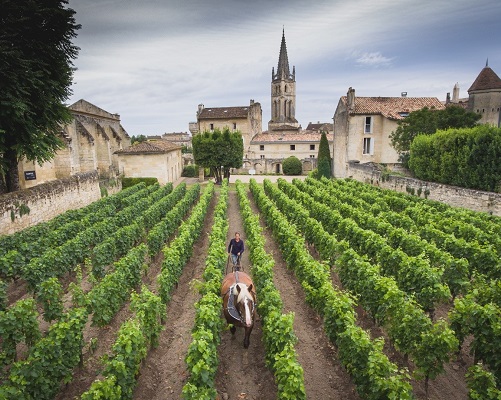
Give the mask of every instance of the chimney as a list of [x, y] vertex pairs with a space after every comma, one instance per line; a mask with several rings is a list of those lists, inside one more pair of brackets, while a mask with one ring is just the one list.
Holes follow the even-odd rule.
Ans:
[[203, 104], [199, 104], [198, 106], [198, 110], [197, 115], [199, 115], [202, 111], [204, 109], [204, 105]]
[[459, 101], [459, 86], [457, 82], [454, 86], [453, 90], [452, 101], [454, 103], [458, 103]]
[[347, 95], [347, 104], [348, 108], [350, 111], [354, 109], [355, 105], [355, 88], [354, 90], [351, 86], [348, 90]]
[[450, 92], [447, 92], [446, 97], [446, 104], [449, 104], [451, 101]]
[[401, 92], [401, 97], [407, 97], [407, 92]]
[[254, 103], [254, 99], [250, 99], [250, 105], [252, 106]]

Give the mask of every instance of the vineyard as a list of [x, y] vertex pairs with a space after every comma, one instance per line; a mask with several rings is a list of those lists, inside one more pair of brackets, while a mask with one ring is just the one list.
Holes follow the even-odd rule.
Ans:
[[[277, 399], [501, 399], [501, 219], [378, 188], [352, 180], [278, 179], [275, 184], [270, 181], [214, 185], [210, 182], [161, 186], [140, 184], [10, 236], [0, 236], [0, 399]], [[246, 246], [241, 265], [251, 274], [257, 290], [257, 318], [248, 350], [242, 347], [243, 330], [232, 336], [221, 313], [220, 283], [227, 270], [227, 245], [236, 230], [241, 232]]]

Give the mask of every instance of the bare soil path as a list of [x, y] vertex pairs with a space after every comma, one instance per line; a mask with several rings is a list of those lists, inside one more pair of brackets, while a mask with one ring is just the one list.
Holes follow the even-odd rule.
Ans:
[[[354, 400], [359, 398], [351, 378], [337, 359], [335, 350], [324, 333], [322, 320], [314, 310], [307, 305], [303, 290], [293, 272], [287, 269], [286, 264], [282, 257], [278, 245], [261, 217], [261, 225], [264, 229], [263, 233], [266, 239], [265, 250], [273, 256], [275, 261], [274, 276], [274, 282], [281, 295], [284, 306], [284, 312], [294, 311], [295, 315], [294, 324], [294, 331], [299, 340], [295, 347], [299, 361], [304, 370], [305, 390], [308, 399]], [[250, 194], [251, 206], [255, 212], [259, 212]]]
[[[250, 339], [250, 345], [248, 349], [243, 348], [244, 331], [238, 327], [234, 336], [227, 330], [223, 332], [221, 343], [218, 348], [219, 364], [216, 379], [216, 387], [221, 398], [233, 400], [261, 400], [276, 399], [277, 391], [273, 374], [265, 364], [265, 352], [262, 340], [262, 331], [260, 319], [258, 315]], [[233, 238], [236, 231], [240, 232], [245, 245], [245, 235], [237, 195], [234, 190], [230, 190], [228, 212], [229, 227], [227, 243]], [[250, 272], [249, 252], [247, 248], [242, 255], [241, 264], [246, 272]]]
[[182, 389], [188, 377], [186, 365], [184, 360], [191, 340], [191, 331], [194, 324], [195, 310], [194, 305], [200, 298], [199, 294], [192, 284], [195, 280], [200, 280], [205, 266], [205, 260], [209, 244], [208, 239], [213, 222], [213, 212], [218, 196], [214, 196], [209, 207], [200, 238], [195, 242], [192, 256], [185, 266], [177, 287], [173, 292], [171, 299], [167, 307], [167, 318], [164, 331], [160, 334], [158, 347], [150, 350], [141, 367], [140, 373], [134, 393], [134, 399], [162, 400], [167, 399], [181, 399]]

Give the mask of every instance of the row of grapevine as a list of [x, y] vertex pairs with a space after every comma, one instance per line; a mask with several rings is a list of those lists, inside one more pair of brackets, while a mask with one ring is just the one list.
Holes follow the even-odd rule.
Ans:
[[17, 359], [17, 345], [20, 343], [25, 343], [29, 346], [33, 345], [41, 336], [37, 319], [38, 315], [35, 299], [24, 299], [19, 301], [4, 311], [0, 311], [0, 336], [2, 339], [0, 346], [0, 368], [5, 365], [9, 364]]
[[[344, 239], [360, 254], [366, 254], [370, 260], [381, 265], [382, 274], [389, 276], [393, 276], [401, 289], [415, 296], [418, 303], [426, 309], [432, 311], [437, 303], [447, 300], [451, 295], [448, 287], [442, 284], [442, 269], [431, 267], [428, 260], [421, 256], [415, 257], [410, 257], [400, 249], [393, 249], [383, 237], [369, 230], [361, 229], [351, 218], [343, 218], [337, 210], [317, 201], [308, 194], [301, 191], [294, 186], [282, 181], [281, 188], [289, 188], [288, 195], [297, 200], [308, 210], [310, 214], [321, 223], [326, 231], [336, 236], [339, 240]], [[270, 184], [264, 186], [270, 187]]]
[[[350, 248], [343, 249], [343, 243], [334, 243], [331, 245], [339, 251], [336, 261], [336, 269], [345, 288], [354, 292], [360, 299], [361, 304], [379, 324], [385, 327], [392, 342], [398, 350], [406, 355], [410, 355], [416, 365], [418, 375], [424, 376], [427, 385], [429, 378], [434, 378], [444, 370], [444, 363], [448, 362], [452, 354], [459, 346], [453, 332], [443, 320], [433, 324], [418, 304], [399, 289], [394, 279], [381, 276], [379, 267], [371, 265]], [[292, 218], [301, 231], [308, 232], [311, 219], [305, 211], [303, 205], [288, 197], [265, 179], [264, 186], [267, 194], [288, 217]], [[312, 243], [316, 246], [322, 245], [323, 235], [317, 234]], [[282, 180], [278, 182], [281, 187], [286, 183]]]
[[296, 229], [265, 194], [262, 188], [252, 179], [250, 185], [254, 198], [268, 225], [271, 228], [289, 268], [293, 269], [305, 291], [307, 300], [324, 318], [324, 326], [329, 339], [338, 347], [338, 355], [340, 360], [352, 377], [360, 395], [368, 400], [386, 398], [412, 399], [412, 390], [408, 381], [409, 377], [405, 371], [399, 371], [397, 366], [390, 362], [382, 350], [384, 342], [381, 338], [372, 341], [367, 332], [355, 324], [354, 301], [350, 296], [336, 290], [332, 285], [328, 267], [315, 260], [306, 249], [305, 241]]
[[[99, 243], [103, 242], [106, 238], [122, 227], [130, 224], [130, 222], [140, 217], [143, 211], [151, 206], [155, 201], [155, 191], [144, 197], [141, 191], [131, 197], [141, 196], [135, 203], [123, 209], [112, 217], [105, 219], [81, 232], [75, 237], [67, 241], [62, 245], [56, 248], [47, 250], [39, 257], [31, 259], [29, 263], [23, 267], [23, 276], [26, 280], [31, 290], [36, 291], [41, 282], [52, 277], [59, 277], [75, 268], [78, 264], [82, 264], [86, 258], [91, 256], [93, 247]], [[164, 189], [156, 186], [151, 186], [164, 194]]]
[[146, 240], [149, 251], [149, 255], [152, 257], [160, 251], [166, 241], [176, 230], [184, 217], [193, 204], [198, 199], [200, 192], [200, 184], [195, 184], [186, 192], [184, 197], [149, 231]]
[[[82, 232], [94, 226], [102, 221], [112, 217], [121, 209], [116, 206], [121, 205], [121, 201], [130, 197], [138, 198], [145, 197], [152, 192], [162, 193], [172, 188], [167, 185], [162, 188], [156, 185], [134, 191], [126, 197], [115, 195], [121, 200], [117, 201], [114, 196], [102, 199], [72, 213], [73, 217], [65, 223], [63, 223], [59, 226], [53, 224], [52, 219], [48, 224], [47, 231], [30, 241], [24, 242], [17, 242], [17, 248], [9, 250], [5, 255], [0, 257], [0, 276], [16, 280], [23, 275], [23, 267], [34, 258], [39, 257], [46, 252], [64, 245]], [[22, 231], [18, 234], [23, 238]], [[53, 229], [48, 229], [50, 225]], [[61, 219], [57, 217], [54, 219]]]
[[94, 325], [101, 326], [107, 325], [129, 297], [131, 289], [138, 286], [141, 281], [141, 274], [144, 268], [145, 259], [147, 252], [147, 246], [143, 243], [138, 246], [130, 250], [127, 254], [114, 264], [114, 271], [106, 276], [95, 286], [87, 293], [86, 302], [89, 312], [92, 312], [92, 321]]
[[[377, 211], [386, 207], [395, 211], [412, 222], [414, 231], [418, 233], [421, 228], [431, 227], [440, 231], [452, 238], [460, 240], [472, 247], [469, 252], [475, 254], [475, 252], [492, 253], [489, 266], [496, 265], [494, 257], [501, 255], [501, 219], [494, 217], [489, 217], [485, 214], [449, 207], [442, 203], [439, 209], [431, 206], [423, 200], [414, 197], [393, 192], [383, 193], [369, 185], [361, 186], [357, 183], [356, 192], [346, 192], [346, 185], [341, 185], [342, 189], [336, 191], [336, 196], [341, 196], [340, 200], [352, 203], [357, 201], [359, 208], [370, 209], [375, 216], [382, 217]], [[330, 182], [326, 180], [321, 180], [325, 187], [332, 190], [338, 181]], [[362, 206], [360, 202], [364, 202], [366, 206]], [[398, 207], [394, 206], [398, 201]]]
[[158, 346], [158, 337], [163, 328], [166, 316], [165, 306], [160, 298], [143, 286], [139, 294], [133, 292], [131, 296], [131, 309], [136, 315], [122, 324], [115, 342], [112, 347], [112, 355], [106, 358], [104, 368], [102, 372], [104, 379], [95, 381], [87, 392], [82, 393], [81, 400], [95, 400], [99, 399], [118, 400], [132, 399], [133, 392], [141, 363], [150, 348]]
[[483, 305], [477, 297], [477, 291], [472, 291], [463, 298], [455, 300], [453, 309], [449, 312], [450, 323], [455, 332], [460, 344], [463, 344], [465, 339], [470, 335], [474, 336], [469, 345], [475, 357], [475, 361], [481, 360], [487, 365], [494, 375], [499, 383], [501, 383], [501, 307], [493, 302], [487, 302]]
[[188, 348], [188, 352], [185, 359], [190, 376], [182, 391], [183, 398], [191, 400], [208, 399], [215, 399], [217, 395], [215, 388], [215, 376], [217, 372], [218, 364], [217, 347], [220, 342], [220, 334], [224, 325], [221, 315], [222, 301], [220, 294], [220, 287], [225, 266], [224, 261], [226, 257], [226, 238], [228, 230], [227, 210], [228, 204], [228, 181], [224, 180], [221, 187], [219, 199], [214, 212], [214, 220], [211, 232], [209, 236], [209, 249], [203, 274], [204, 283], [200, 290], [202, 297], [195, 305], [196, 313], [194, 327], [192, 331], [192, 341]]
[[[336, 180], [333, 184], [339, 184], [346, 190], [353, 190], [353, 194], [360, 195], [362, 199], [366, 193], [378, 194], [378, 198], [384, 198], [390, 205], [398, 201], [400, 207], [393, 207], [396, 211], [405, 210], [414, 205], [426, 212], [436, 215], [440, 215], [447, 219], [451, 217], [456, 221], [461, 221], [476, 227], [486, 232], [491, 232], [498, 235], [501, 234], [501, 218], [493, 216], [486, 213], [481, 213], [467, 209], [451, 207], [441, 202], [428, 200], [387, 189], [383, 189], [362, 183], [351, 179], [346, 180]], [[374, 195], [367, 200], [370, 202]]]
[[[434, 244], [424, 240], [418, 235], [402, 227], [396, 227], [384, 220], [379, 213], [377, 217], [365, 208], [358, 208], [345, 202], [354, 196], [334, 189], [329, 190], [317, 180], [308, 179], [306, 184], [298, 180], [294, 181], [295, 186], [303, 192], [307, 193], [316, 200], [337, 210], [343, 217], [352, 219], [360, 228], [374, 232], [386, 240], [389, 246], [395, 249], [400, 249], [409, 256], [416, 257], [423, 255], [429, 260], [430, 267], [443, 269], [442, 280], [449, 288], [453, 297], [467, 291], [470, 273], [467, 260], [454, 258], [448, 253], [440, 249]], [[280, 186], [285, 191], [292, 191], [285, 183]]]
[[[148, 230], [158, 222], [184, 195], [186, 191], [186, 184], [182, 183], [173, 191], [169, 194], [161, 198], [151, 206], [139, 217], [130, 224], [122, 227], [93, 248], [91, 257], [93, 274], [95, 277], [100, 278], [104, 275], [105, 269], [108, 265], [118, 258], [122, 256], [135, 244], [142, 239], [143, 232]], [[165, 186], [172, 190], [172, 183]]]
[[[54, 351], [54, 356], [50, 359], [47, 355], [45, 365], [47, 371], [46, 377], [40, 376], [38, 381], [43, 383], [48, 390], [43, 396], [37, 397], [31, 393], [38, 393], [31, 383], [36, 380], [24, 380], [21, 387], [12, 373], [20, 366], [26, 369], [33, 364], [36, 372], [39, 360], [31, 357], [32, 353], [36, 351], [40, 354], [40, 349], [47, 345], [44, 341], [51, 336], [51, 332], [63, 322], [76, 310], [84, 310], [85, 322], [90, 312], [93, 312], [93, 322], [99, 325], [107, 324], [116, 312], [127, 298], [131, 288], [139, 284], [147, 249], [147, 245], [143, 244], [130, 250], [125, 257], [115, 263], [114, 272], [108, 275], [85, 296], [80, 288], [78, 301], [73, 303], [79, 308], [74, 308], [62, 316], [59, 321], [52, 325], [47, 336], [39, 340], [34, 346], [29, 349], [29, 355], [26, 361], [13, 364], [8, 383], [0, 388], [0, 393], [15, 399], [23, 393], [24, 398], [52, 398], [59, 385], [61, 378], [71, 380], [71, 375], [68, 371], [77, 364], [65, 361], [61, 362], [57, 357], [65, 357], [65, 351], [76, 351], [75, 343], [64, 342], [64, 348]], [[43, 298], [42, 304], [50, 304], [52, 308], [61, 302], [61, 293], [57, 293], [59, 282], [54, 278], [56, 286], [49, 280], [42, 283], [42, 288], [37, 295]], [[75, 339], [82, 335], [83, 325], [73, 324], [71, 334]], [[27, 325], [31, 319], [27, 318], [16, 321], [18, 330], [17, 335], [24, 334], [19, 328]], [[152, 324], [145, 315], [145, 332], [152, 329], [147, 327]], [[154, 341], [157, 334], [149, 333], [146, 337]], [[34, 341], [22, 336], [26, 343], [30, 344]], [[36, 315], [35, 315], [33, 319], [37, 330]], [[8, 309], [23, 304], [19, 302]], [[83, 343], [80, 339], [80, 352]], [[157, 195], [158, 200], [163, 197]]]
[[481, 364], [476, 364], [470, 367], [466, 376], [469, 393], [469, 399], [474, 400], [501, 400], [501, 385], [496, 384], [496, 381], [492, 373], [484, 369]]
[[293, 328], [294, 313], [282, 314], [283, 305], [280, 295], [273, 282], [273, 275], [274, 261], [273, 256], [264, 250], [264, 239], [258, 216], [252, 211], [245, 187], [238, 179], [236, 185], [247, 241], [247, 245], [250, 250], [250, 257], [252, 264], [252, 274], [257, 290], [258, 302], [257, 306], [263, 327], [263, 337], [266, 353], [266, 362], [274, 373], [278, 389], [278, 399], [305, 399], [304, 376], [302, 367], [298, 362], [296, 352], [294, 347], [297, 341]]
[[4, 385], [0, 386], [0, 398], [8, 400], [28, 399], [47, 400], [53, 399], [58, 391], [61, 382], [67, 382], [71, 380], [73, 368], [81, 361], [81, 352], [83, 344], [83, 330], [89, 314], [85, 308], [73, 308], [57, 322], [51, 326], [47, 335], [36, 342], [30, 349], [26, 360], [15, 362], [11, 367], [9, 376]]
[[[47, 222], [44, 222], [11, 235], [0, 236], [0, 249], [6, 253], [13, 250], [17, 250], [25, 256], [30, 257], [25, 252], [31, 252], [31, 246], [41, 240], [45, 241], [47, 234], [53, 231], [65, 228], [66, 224], [71, 224], [86, 218], [98, 212], [103, 208], [112, 205], [111, 209], [121, 209], [121, 201], [127, 197], [144, 189], [146, 184], [141, 183], [123, 190], [113, 196], [105, 197], [84, 207], [73, 210], [69, 210], [59, 215]], [[4, 255], [0, 253], [0, 259]]]
[[161, 272], [158, 278], [160, 296], [165, 304], [169, 301], [172, 288], [177, 284], [179, 277], [185, 264], [192, 254], [193, 250], [193, 244], [200, 235], [206, 213], [214, 192], [214, 183], [210, 181], [202, 194], [198, 203], [192, 210], [190, 217], [182, 223], [178, 230], [176, 238], [170, 244], [163, 249], [164, 259]]
[[[455, 333], [457, 342], [462, 344], [467, 336], [472, 336], [470, 347], [475, 356], [475, 360], [482, 360], [489, 368], [499, 383], [501, 379], [501, 358], [499, 354], [499, 348], [501, 341], [501, 284], [499, 279], [489, 280], [488, 276], [499, 276], [496, 272], [497, 258], [493, 249], [489, 248], [483, 248], [476, 243], [477, 238], [469, 235], [476, 231], [466, 224], [462, 233], [457, 231], [461, 224], [453, 224], [455, 231], [451, 229], [444, 229], [444, 225], [437, 221], [437, 217], [432, 217], [431, 221], [435, 226], [420, 226], [420, 231], [426, 238], [430, 236], [437, 242], [452, 253], [458, 255], [464, 255], [472, 262], [476, 270], [488, 274], [487, 278], [478, 273], [474, 274], [471, 287], [466, 293], [464, 297], [456, 300], [449, 316], [451, 327]], [[475, 369], [476, 373], [470, 373], [468, 379], [471, 391], [475, 392], [481, 386], [478, 381], [486, 383], [490, 381], [484, 376], [491, 372], [480, 373]], [[353, 269], [353, 274], [360, 274], [360, 265]], [[361, 286], [365, 288], [370, 279], [364, 276], [364, 282]], [[425, 220], [420, 213], [419, 223], [424, 224]], [[415, 321], [416, 317], [409, 317], [408, 321]], [[401, 212], [407, 212], [411, 215], [407, 209], [402, 208]], [[461, 239], [455, 239], [455, 235], [464, 237]], [[473, 243], [468, 242], [465, 238], [473, 241]], [[474, 221], [473, 216], [468, 221]], [[491, 257], [484, 257], [487, 253]], [[329, 184], [323, 181], [324, 186]], [[419, 209], [414, 205], [414, 210]], [[388, 304], [383, 304], [386, 309]], [[485, 221], [482, 217], [479, 221]], [[473, 253], [471, 249], [477, 249]], [[338, 266], [342, 269], [342, 263]], [[471, 389], [474, 385], [477, 389]]]

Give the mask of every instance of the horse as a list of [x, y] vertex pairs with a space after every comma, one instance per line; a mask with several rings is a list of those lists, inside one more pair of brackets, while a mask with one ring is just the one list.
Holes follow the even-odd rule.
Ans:
[[223, 299], [223, 311], [227, 322], [232, 325], [230, 329], [231, 333], [234, 334], [237, 326], [245, 328], [244, 348], [248, 348], [250, 342], [249, 338], [253, 327], [255, 316], [256, 294], [253, 283], [249, 275], [240, 271], [236, 271], [226, 275], [223, 280], [221, 286], [221, 295]]

